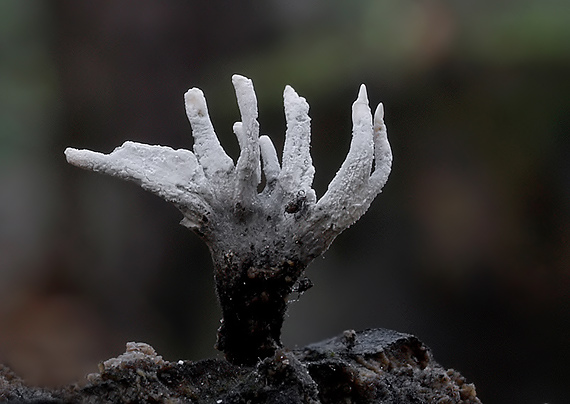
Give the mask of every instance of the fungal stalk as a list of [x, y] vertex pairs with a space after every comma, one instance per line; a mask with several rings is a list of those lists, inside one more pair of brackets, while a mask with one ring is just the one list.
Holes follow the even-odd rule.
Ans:
[[[191, 125], [194, 140], [193, 151], [136, 143], [128, 141], [109, 154], [69, 148], [65, 150], [67, 161], [75, 166], [136, 182], [143, 188], [174, 204], [183, 214], [182, 224], [196, 232], [208, 245], [213, 259], [217, 294], [221, 305], [223, 318], [216, 345], [232, 363], [251, 365], [261, 358], [270, 357], [281, 344], [280, 334], [289, 294], [301, 286], [307, 264], [327, 250], [334, 238], [363, 215], [386, 182], [391, 168], [392, 156], [383, 119], [383, 106], [379, 104], [373, 116], [368, 104], [366, 88], [362, 85], [352, 108], [353, 131], [351, 144], [347, 157], [323, 196], [318, 200], [312, 184], [315, 171], [310, 154], [310, 123], [308, 103], [289, 86], [284, 89], [284, 107], [287, 126], [281, 164], [271, 138], [259, 135], [257, 102], [252, 81], [242, 76], [234, 75], [232, 79], [242, 119], [233, 126], [241, 151], [235, 164], [221, 146], [209, 117], [205, 97], [200, 89], [192, 88], [185, 95], [186, 112]], [[265, 185], [262, 191], [257, 191], [264, 174]]]

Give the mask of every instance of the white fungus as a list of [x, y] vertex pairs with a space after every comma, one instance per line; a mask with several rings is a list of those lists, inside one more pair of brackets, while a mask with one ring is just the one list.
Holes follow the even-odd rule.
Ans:
[[[198, 231], [206, 240], [214, 243], [237, 230], [234, 225], [224, 226], [211, 224], [245, 212], [255, 212], [247, 217], [244, 228], [251, 227], [259, 232], [258, 237], [266, 240], [283, 235], [308, 242], [307, 236], [321, 240], [304, 252], [313, 258], [326, 250], [334, 238], [363, 215], [386, 182], [391, 168], [392, 156], [383, 119], [383, 106], [379, 104], [373, 117], [369, 108], [366, 87], [362, 85], [352, 109], [353, 131], [351, 146], [346, 159], [323, 195], [318, 201], [311, 184], [315, 173], [310, 153], [310, 123], [308, 103], [289, 86], [284, 89], [284, 106], [287, 125], [281, 165], [274, 146], [269, 136], [259, 136], [257, 102], [252, 80], [235, 74], [232, 78], [242, 119], [235, 123], [233, 129], [237, 137], [241, 151], [236, 165], [225, 152], [217, 137], [209, 117], [205, 98], [201, 90], [192, 87], [185, 95], [185, 104], [194, 139], [193, 151], [137, 143], [128, 141], [109, 154], [69, 148], [64, 151], [68, 162], [79, 167], [137, 182], [145, 189], [176, 205], [184, 215], [183, 225]], [[258, 186], [261, 180], [261, 161], [266, 182], [265, 189], [258, 193]]]
[[[185, 93], [186, 112], [191, 125], [194, 139], [193, 151], [127, 142], [109, 154], [68, 148], [65, 152], [68, 162], [79, 167], [133, 181], [178, 207], [184, 216], [182, 224], [192, 229], [206, 241], [212, 254], [217, 293], [221, 305], [223, 318], [218, 333], [217, 348], [226, 353], [226, 358], [236, 364], [253, 364], [260, 358], [270, 357], [281, 344], [280, 334], [290, 292], [296, 291], [300, 294], [312, 285], [304, 275], [306, 266], [329, 247], [334, 238], [363, 215], [386, 182], [391, 168], [392, 156], [383, 119], [383, 106], [379, 104], [373, 117], [368, 104], [366, 88], [362, 85], [352, 109], [353, 135], [348, 155], [323, 196], [318, 200], [312, 184], [315, 171], [310, 153], [310, 123], [308, 103], [289, 86], [284, 89], [284, 106], [287, 125], [281, 165], [273, 141], [267, 136], [259, 136], [257, 101], [252, 81], [236, 74], [232, 79], [242, 120], [233, 124], [240, 148], [240, 154], [235, 164], [221, 146], [209, 117], [205, 98], [201, 90], [194, 88]], [[262, 179], [262, 162], [265, 185], [263, 191], [257, 191]]]

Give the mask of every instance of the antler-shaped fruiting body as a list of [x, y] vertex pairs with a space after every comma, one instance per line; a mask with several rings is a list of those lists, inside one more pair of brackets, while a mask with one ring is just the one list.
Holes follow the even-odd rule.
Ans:
[[[321, 199], [317, 200], [312, 184], [315, 171], [310, 154], [310, 131], [309, 104], [288, 85], [284, 91], [284, 104], [287, 127], [281, 165], [271, 138], [259, 135], [257, 103], [252, 81], [235, 74], [232, 79], [242, 120], [235, 123], [233, 129], [237, 137], [241, 151], [236, 165], [219, 143], [209, 116], [205, 99], [201, 90], [192, 87], [185, 95], [186, 112], [191, 125], [194, 141], [193, 151], [126, 142], [108, 155], [86, 150], [66, 149], [65, 154], [69, 163], [79, 167], [134, 181], [147, 190], [176, 205], [184, 216], [182, 224], [195, 231], [209, 246], [214, 263], [216, 286], [223, 313], [222, 325], [218, 331], [217, 347], [234, 363], [251, 364], [262, 358], [272, 355], [281, 344], [280, 335], [288, 298], [309, 263], [327, 249], [335, 237], [361, 217], [386, 182], [391, 168], [392, 156], [383, 119], [382, 103], [378, 106], [373, 117], [368, 104], [366, 88], [362, 85], [352, 109], [353, 135], [348, 156]], [[257, 188], [262, 179], [261, 160], [266, 184], [260, 193]]]

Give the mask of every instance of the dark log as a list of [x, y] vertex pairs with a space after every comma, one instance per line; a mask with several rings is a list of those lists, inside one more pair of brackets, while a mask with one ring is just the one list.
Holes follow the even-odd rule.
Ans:
[[5, 367], [0, 367], [0, 401], [11, 403], [164, 403], [251, 403], [379, 403], [462, 403], [471, 404], [480, 403], [473, 384], [469, 384], [456, 370], [444, 368], [435, 362], [429, 349], [415, 336], [384, 329], [372, 329], [359, 332], [348, 330], [341, 335], [297, 350], [277, 349], [273, 356], [261, 360], [253, 366], [238, 366], [224, 359], [209, 359], [198, 361], [166, 362], [147, 344], [129, 344], [128, 352], [118, 358], [100, 363], [100, 373], [89, 375], [87, 384], [81, 388], [76, 385], [57, 390], [50, 390], [28, 387]]

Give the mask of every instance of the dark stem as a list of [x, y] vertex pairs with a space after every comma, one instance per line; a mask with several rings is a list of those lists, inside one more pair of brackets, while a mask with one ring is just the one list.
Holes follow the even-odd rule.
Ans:
[[256, 265], [252, 259], [239, 259], [230, 252], [223, 255], [223, 259], [214, 261], [217, 294], [221, 305], [223, 318], [221, 326], [218, 331], [217, 349], [225, 353], [227, 359], [234, 364], [245, 365], [254, 365], [258, 360], [274, 355], [276, 349], [282, 346], [280, 338], [282, 326], [287, 307], [287, 300], [296, 282], [304, 272], [306, 265], [290, 260], [285, 260], [275, 265]]

